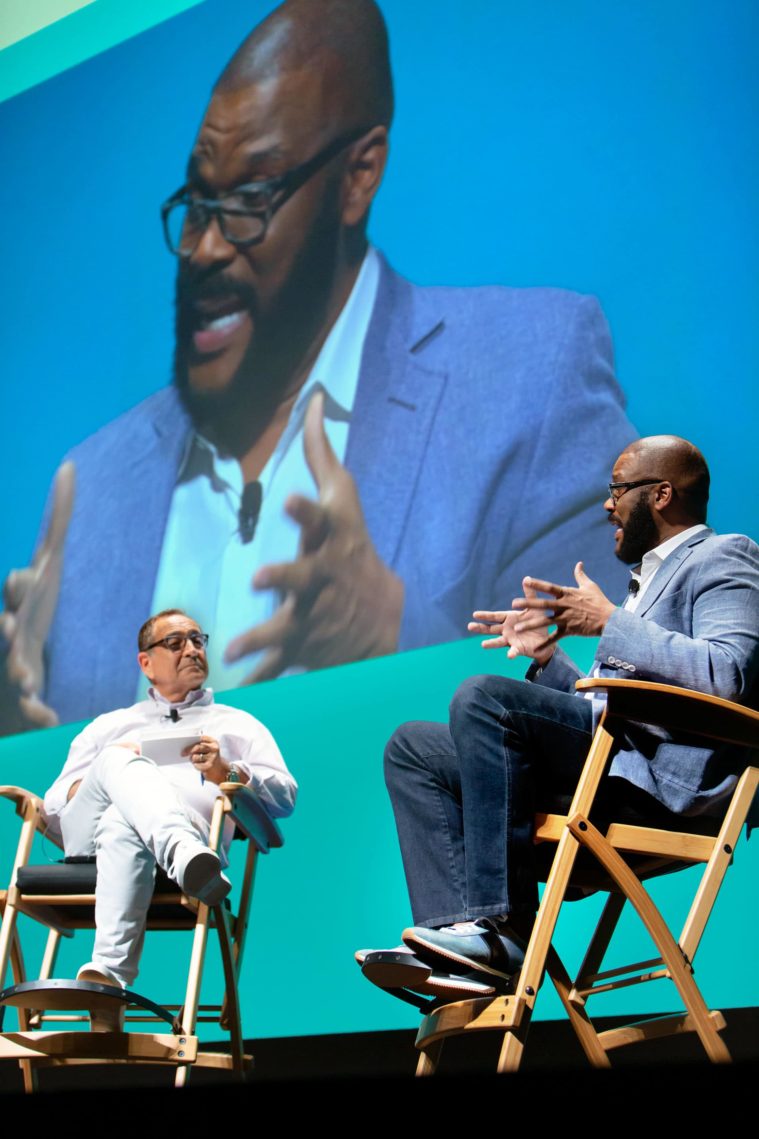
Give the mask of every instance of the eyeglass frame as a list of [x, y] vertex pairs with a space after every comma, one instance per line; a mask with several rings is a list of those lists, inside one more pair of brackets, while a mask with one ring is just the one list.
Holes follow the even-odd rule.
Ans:
[[[624, 482], [608, 483], [609, 496], [615, 506], [621, 498], [630, 490], [649, 485], [655, 485], [662, 482], [669, 481], [661, 478], [649, 478], [630, 482]], [[614, 493], [621, 488], [625, 488], [617, 495]]]
[[[367, 127], [344, 135], [340, 135], [309, 159], [278, 176], [260, 181], [241, 184], [218, 198], [197, 198], [189, 196], [187, 183], [161, 205], [161, 217], [165, 242], [170, 252], [185, 261], [194, 255], [211, 221], [215, 218], [225, 241], [237, 248], [246, 248], [264, 242], [271, 220], [279, 209], [315, 174], [343, 150], [352, 145], [369, 132]], [[205, 222], [198, 232], [197, 242], [189, 252], [182, 252], [174, 247], [170, 237], [168, 219], [171, 212], [178, 205], [201, 207], [205, 213]], [[224, 217], [225, 212], [238, 216], [263, 217], [263, 228], [260, 235], [246, 239], [231, 238], [225, 230]], [[260, 210], [225, 210], [222, 204], [226, 198], [247, 192], [262, 193], [267, 196], [267, 204]], [[282, 190], [286, 191], [277, 202], [273, 202], [275, 195]]]
[[[192, 641], [194, 648], [205, 652], [209, 639], [209, 634], [194, 630], [186, 633], [176, 632], [172, 633], [146, 646], [143, 651], [150, 651], [157, 647], [162, 647], [172, 652], [178, 653], [183, 652], [188, 640]], [[166, 642], [177, 638], [181, 638], [181, 644], [174, 647], [169, 646]], [[195, 643], [199, 640], [201, 644]]]

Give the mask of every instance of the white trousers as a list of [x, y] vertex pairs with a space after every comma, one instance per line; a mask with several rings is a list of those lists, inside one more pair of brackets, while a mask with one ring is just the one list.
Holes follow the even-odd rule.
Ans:
[[174, 879], [173, 854], [178, 843], [205, 844], [208, 836], [208, 824], [183, 804], [177, 792], [153, 761], [115, 744], [103, 750], [91, 766], [78, 789], [59, 816], [66, 857], [96, 855], [97, 877], [95, 914], [96, 930], [92, 964], [104, 967], [125, 985], [132, 984], [137, 974], [144, 937], [146, 916], [153, 892], [156, 863]]

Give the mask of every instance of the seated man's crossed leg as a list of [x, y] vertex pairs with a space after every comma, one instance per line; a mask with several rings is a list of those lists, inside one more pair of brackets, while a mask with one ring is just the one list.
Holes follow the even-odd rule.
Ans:
[[96, 855], [98, 881], [95, 912], [96, 930], [92, 961], [79, 970], [78, 979], [96, 980], [124, 987], [132, 983], [137, 975], [147, 912], [153, 892], [156, 863], [187, 893], [210, 905], [220, 903], [232, 886], [221, 872], [220, 860], [207, 846], [208, 824], [188, 808], [152, 760], [123, 745], [113, 745], [101, 751], [59, 817], [66, 857]]

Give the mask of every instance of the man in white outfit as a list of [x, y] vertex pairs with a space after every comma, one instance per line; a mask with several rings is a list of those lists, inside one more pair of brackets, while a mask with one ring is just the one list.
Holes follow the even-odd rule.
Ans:
[[[218, 904], [231, 889], [218, 856], [208, 849], [209, 823], [219, 784], [231, 779], [252, 785], [272, 817], [291, 813], [297, 788], [269, 731], [248, 713], [214, 702], [212, 690], [202, 687], [208, 671], [205, 648], [209, 637], [181, 610], [166, 610], [149, 619], [140, 629], [138, 663], [151, 684], [146, 701], [95, 718], [73, 741], [64, 768], [44, 798], [50, 831], [62, 838], [66, 857], [96, 855], [98, 873], [95, 910], [96, 932], [92, 961], [80, 968], [76, 978], [127, 987], [137, 975], [147, 910], [152, 895], [156, 863], [188, 894], [208, 904]], [[171, 735], [194, 738], [171, 763], [159, 767], [149, 755], [151, 741]]]

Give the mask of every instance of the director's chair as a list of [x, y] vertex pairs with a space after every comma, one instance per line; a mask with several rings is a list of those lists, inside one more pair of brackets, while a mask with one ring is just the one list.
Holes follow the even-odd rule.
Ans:
[[[213, 809], [208, 847], [218, 852], [226, 819], [234, 823], [236, 837], [245, 838], [247, 848], [237, 911], [233, 913], [227, 901], [212, 908], [188, 896], [159, 869], [147, 923], [147, 930], [184, 930], [193, 934], [183, 1005], [159, 1005], [132, 991], [83, 981], [52, 979], [62, 937], [71, 938], [76, 929], [94, 929], [95, 860], [79, 859], [44, 865], [29, 865], [35, 833], [48, 835], [42, 799], [19, 787], [0, 786], [0, 796], [12, 801], [23, 823], [8, 889], [0, 891], [0, 987], [10, 962], [13, 985], [0, 991], [0, 1030], [6, 1007], [15, 1006], [19, 1024], [18, 1032], [0, 1031], [0, 1060], [16, 1060], [22, 1068], [25, 1091], [35, 1090], [37, 1068], [75, 1064], [147, 1063], [176, 1066], [175, 1085], [184, 1085], [192, 1068], [226, 1069], [243, 1078], [253, 1061], [244, 1051], [238, 985], [258, 855], [284, 844], [281, 832], [250, 787], [237, 783], [223, 783]], [[87, 1022], [89, 1016], [80, 1010], [116, 1012], [123, 1006], [127, 1022], [164, 1022], [163, 1032], [48, 1030], [49, 1022]], [[225, 985], [225, 995], [219, 1005], [200, 1005], [201, 979], [210, 928], [217, 932]], [[38, 979], [27, 978], [17, 921], [21, 913], [50, 929]], [[229, 1052], [201, 1052], [195, 1028], [199, 1021], [216, 1022], [229, 1036]]]
[[[693, 960], [759, 784], [759, 768], [748, 766], [739, 779], [721, 824], [717, 819], [708, 835], [695, 819], [683, 818], [680, 832], [620, 823], [595, 826], [590, 818], [598, 786], [629, 721], [660, 727], [692, 739], [715, 740], [759, 751], [759, 712], [725, 700], [673, 686], [637, 681], [590, 678], [577, 682], [577, 689], [604, 691], [608, 699], [567, 815], [537, 815], [533, 841], [556, 847], [522, 969], [506, 995], [447, 1003], [430, 1002], [417, 1036], [418, 1076], [434, 1073], [444, 1041], [452, 1035], [487, 1029], [504, 1034], [497, 1071], [513, 1071], [519, 1068], [537, 996], [545, 974], [549, 975], [589, 1062], [598, 1068], [610, 1067], [609, 1054], [616, 1047], [684, 1032], [696, 1032], [710, 1060], [723, 1063], [731, 1058], [720, 1033], [726, 1024], [721, 1012], [709, 1010], [693, 977]], [[585, 1008], [591, 996], [663, 978], [673, 981], [685, 1009], [684, 1013], [598, 1032]], [[609, 895], [575, 980], [571, 979], [551, 941], [563, 902], [600, 890]], [[678, 941], [673, 936], [642, 882], [648, 878], [701, 863], [705, 867]], [[601, 969], [623, 908], [628, 900], [635, 909], [655, 944], [659, 956], [617, 967]]]

